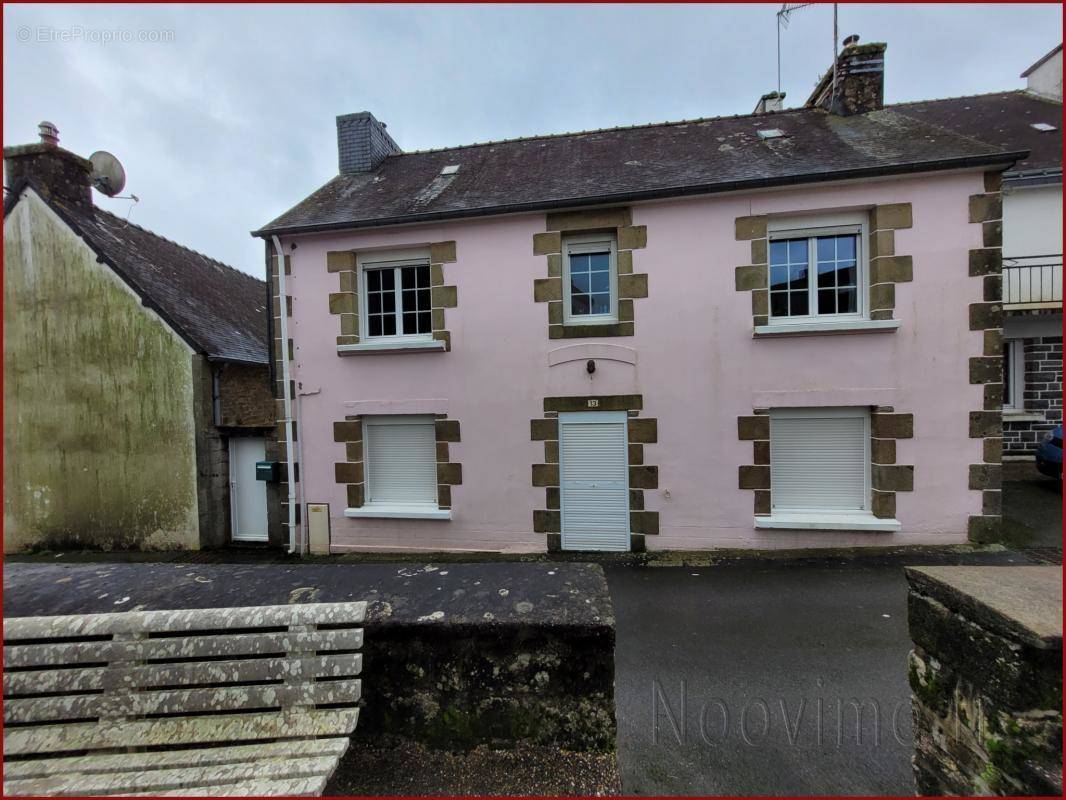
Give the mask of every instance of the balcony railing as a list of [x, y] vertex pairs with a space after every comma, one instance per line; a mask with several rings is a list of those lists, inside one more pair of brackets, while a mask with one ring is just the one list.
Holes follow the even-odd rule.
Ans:
[[1061, 305], [1063, 298], [1062, 290], [1063, 282], [1061, 254], [1057, 255], [1005, 258], [1003, 272], [1003, 301], [1006, 306], [1034, 308], [1049, 307]]

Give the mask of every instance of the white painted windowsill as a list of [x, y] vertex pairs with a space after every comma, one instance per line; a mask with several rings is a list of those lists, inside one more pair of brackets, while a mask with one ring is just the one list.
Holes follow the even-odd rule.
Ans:
[[830, 321], [817, 321], [797, 323], [784, 323], [756, 326], [752, 337], [790, 336], [847, 333], [859, 333], [892, 332], [900, 327], [900, 320], [853, 320], [836, 322]]
[[366, 354], [376, 354], [392, 352], [437, 352], [445, 350], [445, 341], [433, 339], [413, 339], [411, 340], [371, 341], [355, 344], [337, 345], [337, 353], [342, 356]]
[[893, 519], [882, 519], [866, 513], [839, 514], [823, 513], [789, 513], [781, 512], [765, 516], [754, 516], [754, 525], [756, 529], [825, 530], [870, 531], [899, 531], [902, 527], [900, 521]]
[[434, 519], [451, 520], [451, 509], [427, 505], [375, 505], [371, 504], [358, 508], [347, 508], [344, 512], [345, 516], [351, 518], [384, 518], [407, 519]]

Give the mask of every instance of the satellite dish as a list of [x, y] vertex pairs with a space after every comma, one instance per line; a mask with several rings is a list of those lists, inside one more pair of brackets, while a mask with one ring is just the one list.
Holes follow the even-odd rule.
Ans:
[[92, 173], [91, 178], [93, 186], [104, 195], [113, 197], [121, 192], [125, 185], [125, 172], [119, 160], [109, 152], [103, 151], [98, 151], [91, 154], [89, 158], [92, 165]]

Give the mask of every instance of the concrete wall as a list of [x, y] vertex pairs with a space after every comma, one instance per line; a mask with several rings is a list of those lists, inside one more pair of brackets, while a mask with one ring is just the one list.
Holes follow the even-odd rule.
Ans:
[[1060, 47], [1059, 51], [1029, 74], [1027, 78], [1027, 89], [1032, 92], [1061, 101], [1062, 97], [1062, 75], [1063, 55]]
[[[660, 513], [661, 534], [647, 537], [647, 549], [892, 545], [964, 542], [968, 516], [982, 513], [981, 492], [970, 490], [968, 465], [982, 463], [982, 440], [969, 437], [969, 412], [983, 407], [983, 387], [969, 383], [968, 358], [982, 353], [984, 331], [969, 329], [968, 306], [982, 301], [981, 280], [968, 277], [968, 250], [981, 247], [981, 226], [969, 223], [967, 197], [984, 192], [981, 174], [974, 173], [713, 197], [632, 206], [633, 224], [647, 227], [647, 248], [633, 251], [634, 272], [648, 274], [648, 298], [635, 300], [635, 336], [602, 341], [635, 350], [635, 364], [602, 359], [591, 376], [582, 359], [548, 366], [551, 352], [576, 342], [548, 339], [546, 304], [533, 302], [533, 280], [546, 277], [545, 257], [533, 254], [533, 235], [546, 229], [543, 213], [373, 231], [300, 237], [288, 283], [293, 302], [294, 377], [304, 395], [299, 430], [304, 456], [300, 469], [305, 501], [330, 504], [334, 551], [361, 549], [544, 551], [544, 535], [532, 532], [532, 510], [543, 507], [544, 491], [531, 485], [531, 465], [544, 461], [543, 443], [530, 440], [530, 420], [542, 417], [544, 396], [643, 395], [643, 416], [658, 419], [658, 443], [646, 446], [647, 463], [658, 465], [658, 490], [647, 492], [647, 510]], [[738, 419], [758, 406], [891, 406], [914, 417], [914, 438], [899, 440], [897, 463], [914, 465], [914, 491], [898, 494], [899, 533], [754, 530], [751, 492], [738, 488], [738, 468], [752, 461], [752, 444], [738, 439]], [[902, 326], [892, 333], [752, 339], [752, 295], [735, 288], [735, 267], [751, 263], [750, 243], [734, 237], [737, 217], [866, 208], [891, 203], [911, 203], [914, 226], [895, 231], [895, 252], [913, 256], [913, 281], [896, 285], [895, 316]], [[462, 485], [453, 486], [451, 521], [345, 519], [345, 487], [335, 481], [334, 464], [345, 460], [345, 445], [333, 439], [333, 422], [370, 403], [427, 402], [461, 425], [462, 440], [451, 445], [451, 461], [462, 463]], [[457, 286], [458, 306], [445, 311], [451, 352], [338, 357], [339, 316], [329, 314], [329, 294], [338, 291], [338, 275], [327, 271], [327, 251], [408, 247], [455, 240], [457, 261], [445, 265], [444, 283]]]
[[143, 307], [138, 297], [29, 189], [4, 223], [4, 545], [7, 552], [34, 547], [81, 547], [170, 549], [198, 547], [198, 519], [192, 381], [195, 353], [154, 314]]

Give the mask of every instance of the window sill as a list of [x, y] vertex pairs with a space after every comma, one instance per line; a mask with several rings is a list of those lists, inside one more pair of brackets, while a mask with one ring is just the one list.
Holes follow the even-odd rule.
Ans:
[[1035, 412], [1028, 412], [1021, 410], [1009, 410], [1005, 409], [1002, 414], [1003, 422], [1043, 422], [1047, 420], [1043, 413]]
[[900, 320], [853, 320], [842, 322], [809, 322], [767, 325], [755, 326], [753, 334], [753, 338], [784, 336], [802, 336], [832, 334], [874, 333], [885, 333], [894, 331], [900, 327]]
[[882, 519], [866, 513], [790, 513], [780, 512], [765, 516], [755, 516], [754, 527], [760, 529], [819, 530], [875, 531], [899, 531], [902, 527], [900, 521], [893, 519]]
[[338, 355], [345, 356], [367, 354], [377, 354], [393, 352], [442, 352], [447, 348], [444, 340], [430, 339], [418, 339], [408, 341], [400, 340], [384, 342], [363, 342], [356, 344], [345, 344], [337, 346]]
[[383, 518], [406, 519], [432, 519], [451, 520], [451, 509], [428, 505], [369, 505], [358, 508], [346, 508], [343, 516], [350, 518]]

